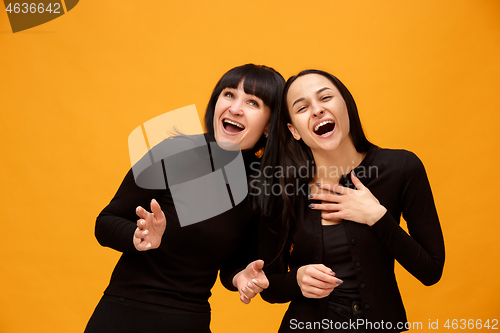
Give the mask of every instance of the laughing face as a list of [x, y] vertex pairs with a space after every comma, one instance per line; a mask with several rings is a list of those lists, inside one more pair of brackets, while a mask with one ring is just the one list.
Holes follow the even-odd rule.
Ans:
[[271, 112], [269, 107], [265, 105], [261, 99], [253, 95], [245, 93], [242, 82], [241, 81], [236, 89], [228, 87], [222, 90], [219, 96], [215, 107], [214, 120], [214, 128], [215, 138], [218, 143], [222, 143], [227, 142], [237, 144], [241, 150], [247, 150], [253, 148], [263, 133], [267, 134]]
[[347, 108], [344, 99], [339, 91], [332, 82], [322, 75], [316, 74], [308, 74], [297, 78], [290, 86], [287, 95], [287, 105], [292, 123], [287, 126], [296, 140], [302, 139], [306, 145], [310, 147], [312, 151], [319, 150], [332, 150], [343, 147], [347, 144], [352, 145], [352, 139], [350, 138], [349, 131], [350, 126]]

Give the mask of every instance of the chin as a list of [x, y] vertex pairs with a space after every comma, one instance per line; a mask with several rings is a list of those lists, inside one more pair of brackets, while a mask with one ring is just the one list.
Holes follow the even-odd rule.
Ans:
[[230, 143], [238, 146], [238, 147], [240, 146], [238, 140], [236, 140], [233, 138], [229, 137], [229, 138], [225, 136], [219, 137], [221, 136], [216, 136], [215, 138], [216, 142], [221, 143]]

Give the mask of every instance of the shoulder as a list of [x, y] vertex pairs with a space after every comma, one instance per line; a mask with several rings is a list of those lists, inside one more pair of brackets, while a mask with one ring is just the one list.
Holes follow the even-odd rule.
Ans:
[[207, 146], [207, 142], [203, 134], [195, 135], [183, 135], [179, 134], [179, 135], [168, 138], [161, 141], [156, 145], [151, 148], [151, 152], [155, 160], [159, 160], [163, 158], [167, 158], [173, 155], [199, 147]]
[[373, 147], [373, 152], [371, 151], [372, 157], [369, 163], [369, 165], [380, 169], [380, 171], [387, 171], [394, 175], [394, 173], [403, 175], [414, 172], [417, 170], [424, 170], [423, 164], [416, 154], [410, 151], [403, 149], [392, 149]]
[[402, 163], [414, 165], [422, 164], [420, 160], [416, 154], [408, 150], [402, 149], [375, 148], [376, 150], [375, 161], [382, 160], [390, 161], [398, 163]]
[[[141, 159], [133, 165], [132, 169], [135, 180], [139, 187], [147, 189], [165, 189], [169, 186], [185, 181], [190, 178], [192, 174], [204, 172], [209, 173], [211, 169], [207, 145], [203, 135], [179, 135], [174, 137], [165, 139], [160, 142], [149, 150], [145, 147], [141, 147], [140, 150], [146, 150]], [[197, 167], [193, 170], [193, 166]]]
[[379, 148], [377, 152], [377, 159], [378, 163], [382, 163], [386, 165], [387, 169], [392, 171], [394, 173], [401, 175], [402, 179], [409, 179], [427, 175], [423, 164], [419, 157], [414, 153], [408, 150], [402, 149], [387, 149]]

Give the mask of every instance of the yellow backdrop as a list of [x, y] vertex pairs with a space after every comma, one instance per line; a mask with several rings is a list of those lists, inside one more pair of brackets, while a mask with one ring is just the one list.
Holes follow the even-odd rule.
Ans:
[[[43, 25], [13, 35], [4, 8], [0, 4], [0, 78], [1, 146], [0, 173], [2, 224], [0, 291], [0, 332], [11, 333], [37, 332], [82, 332], [107, 283], [120, 253], [99, 246], [93, 235], [95, 217], [110, 200], [130, 166], [127, 144], [128, 134], [140, 124], [167, 111], [195, 103], [202, 114], [213, 87], [222, 73], [234, 66], [250, 62], [272, 66], [287, 77], [305, 68], [325, 69], [339, 76], [354, 94], [368, 138], [381, 147], [410, 149], [424, 161], [432, 186], [445, 237], [447, 255], [443, 279], [435, 286], [425, 287], [400, 267], [396, 271], [410, 322], [439, 321], [440, 327], [448, 319], [500, 319], [498, 268], [500, 249], [498, 215], [499, 197], [498, 164], [500, 109], [499, 89], [500, 65], [500, 3], [496, 0], [428, 0], [218, 1], [114, 1], [82, 0], [71, 12]], [[219, 283], [214, 287], [212, 301], [213, 332], [275, 332], [287, 306], [265, 304], [259, 297], [248, 306], [240, 304], [237, 294], [224, 290]]]

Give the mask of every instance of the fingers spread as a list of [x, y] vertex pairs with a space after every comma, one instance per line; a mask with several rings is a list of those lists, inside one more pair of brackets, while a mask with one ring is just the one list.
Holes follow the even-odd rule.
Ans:
[[146, 251], [150, 249], [151, 249], [151, 244], [146, 242], [140, 242], [142, 243], [138, 244], [137, 249], [140, 251]]
[[151, 204], [151, 210], [154, 215], [157, 219], [164, 219], [165, 217], [163, 212], [158, 202], [154, 199], [152, 199]]
[[137, 228], [141, 229], [141, 230], [145, 228], [145, 220], [143, 219], [139, 219], [137, 222]]
[[323, 211], [321, 215], [321, 218], [325, 220], [328, 220], [336, 222], [342, 221], [344, 219], [348, 219], [342, 212], [338, 211], [331, 211], [327, 212]]
[[140, 242], [135, 245], [136, 249], [139, 251], [146, 251], [151, 249], [151, 244], [149, 242], [142, 240]]
[[140, 239], [144, 239], [145, 236], [149, 233], [148, 230], [142, 230], [138, 228], [136, 228], [134, 235], [136, 238]]
[[359, 191], [360, 190], [364, 188], [364, 186], [360, 180], [356, 177], [354, 171], [352, 171], [351, 174], [351, 179], [353, 183]]
[[324, 203], [320, 204], [310, 204], [309, 206], [310, 208], [315, 210], [332, 211], [338, 211], [340, 208], [340, 204], [334, 203]]
[[[314, 194], [314, 199], [318, 198], [318, 200], [322, 200], [324, 199], [319, 199], [318, 195], [336, 195], [338, 196], [343, 195], [352, 194], [354, 190], [347, 187], [337, 184], [332, 185], [328, 184], [324, 184], [316, 185], [319, 186], [317, 187], [323, 190], [323, 193]], [[329, 200], [327, 199], [327, 201], [331, 201]], [[335, 200], [337, 199], [332, 199]]]
[[149, 212], [148, 212], [143, 208], [140, 206], [139, 205], [136, 209], [136, 214], [142, 219], [146, 219], [148, 216]]
[[339, 203], [343, 201], [345, 199], [341, 196], [336, 194], [328, 194], [325, 193], [321, 194], [316, 194], [312, 195], [311, 199], [318, 200], [329, 203]]
[[344, 188], [343, 186], [336, 184], [321, 183], [317, 183], [316, 186], [321, 189], [329, 191], [333, 193], [337, 193], [341, 192]]

